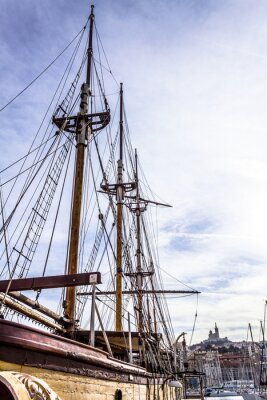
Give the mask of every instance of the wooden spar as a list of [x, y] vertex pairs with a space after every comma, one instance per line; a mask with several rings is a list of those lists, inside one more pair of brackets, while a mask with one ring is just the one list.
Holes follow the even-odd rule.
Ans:
[[[85, 148], [87, 144], [88, 136], [92, 133], [86, 121], [86, 116], [88, 112], [89, 97], [91, 92], [91, 75], [92, 53], [93, 51], [92, 44], [94, 17], [93, 6], [91, 6], [90, 23], [89, 37], [88, 56], [87, 66], [86, 83], [82, 85], [79, 117], [77, 121], [76, 139], [77, 143], [76, 150], [76, 155], [75, 176], [73, 197], [72, 206], [71, 223], [70, 240], [68, 264], [68, 274], [75, 274], [78, 270], [78, 252], [79, 246], [80, 224], [83, 188], [84, 162]], [[66, 291], [66, 297], [64, 303], [64, 314], [67, 319], [75, 321], [76, 289], [75, 287], [68, 287]]]
[[116, 266], [116, 312], [115, 321], [116, 331], [118, 332], [122, 331], [122, 222], [122, 218], [124, 193], [123, 184], [123, 95], [122, 82], [120, 85], [120, 151], [118, 163], [117, 180], [117, 189], [116, 193], [117, 201], [117, 243]]
[[21, 293], [16, 291], [17, 292], [12, 292], [8, 293], [9, 297], [19, 301], [24, 304], [32, 308], [33, 309], [35, 309], [42, 314], [43, 314], [51, 318], [60, 323], [62, 323], [62, 316], [59, 314], [40, 304], [36, 301], [29, 298]]
[[[145, 203], [146, 204], [152, 204], [158, 206], [162, 206], [172, 208], [172, 205], [164, 203], [159, 202], [146, 199], [143, 198], [139, 196], [139, 200]], [[126, 195], [125, 194], [125, 198], [127, 198], [135, 200], [136, 198], [136, 196]]]
[[0, 293], [0, 301], [4, 301], [4, 304], [9, 308], [14, 310], [20, 313], [29, 318], [41, 323], [42, 324], [49, 328], [54, 329], [58, 331], [65, 332], [65, 329], [59, 324], [46, 318], [37, 311], [22, 304], [21, 304], [13, 299], [8, 295], [3, 295], [5, 294]]
[[118, 203], [117, 206], [117, 228], [119, 228], [117, 231], [117, 258], [116, 279], [116, 331], [122, 331], [122, 210], [123, 206], [122, 203]]
[[[141, 290], [142, 295], [143, 294], [199, 294], [202, 292], [192, 290], [188, 290], [182, 291], [184, 290]], [[111, 295], [115, 295], [117, 293], [114, 291], [103, 291], [99, 292], [96, 292], [96, 296], [106, 295], [105, 296]], [[123, 290], [121, 294], [126, 295], [138, 294], [138, 290]], [[90, 292], [79, 292], [78, 291], [77, 296], [87, 296], [93, 294]]]
[[[83, 181], [84, 159], [84, 145], [78, 143], [77, 147], [76, 160], [75, 183], [73, 199], [73, 203], [71, 223], [71, 234], [69, 251], [68, 268], [68, 274], [77, 274], [78, 256], [79, 237], [80, 223], [80, 214], [82, 198], [82, 185]], [[66, 292], [66, 298], [64, 307], [65, 317], [71, 320], [75, 320], [75, 298], [76, 292], [75, 287], [69, 287]]]
[[[48, 289], [68, 286], [78, 286], [92, 284], [101, 283], [101, 274], [98, 272], [94, 273], [87, 273], [71, 275], [42, 277], [38, 278], [30, 278], [0, 281], [0, 292], [0, 303], [20, 313], [41, 323], [49, 328], [55, 329], [59, 331], [65, 332], [64, 326], [68, 327], [72, 322], [46, 307], [31, 299], [16, 290], [29, 290]], [[54, 320], [54, 322], [42, 316], [41, 314]]]
[[65, 287], [73, 287], [77, 286], [93, 284], [97, 283], [101, 283], [101, 275], [98, 271], [93, 273], [86, 273], [67, 275], [50, 276], [44, 277], [25, 278], [19, 279], [7, 280], [0, 281], [0, 292], [7, 292], [28, 290], [49, 289]]

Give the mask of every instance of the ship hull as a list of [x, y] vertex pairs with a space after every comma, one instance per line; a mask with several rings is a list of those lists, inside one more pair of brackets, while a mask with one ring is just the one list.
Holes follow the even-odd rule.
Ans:
[[58, 395], [61, 400], [90, 400], [94, 399], [99, 400], [114, 400], [116, 391], [120, 390], [125, 399], [138, 399], [145, 400], [149, 398], [146, 385], [142, 384], [135, 384], [118, 381], [111, 381], [107, 379], [96, 378], [83, 375], [75, 374], [48, 369], [44, 367], [31, 367], [24, 365], [17, 364], [0, 361], [0, 371], [7, 371], [18, 372], [23, 375], [30, 375], [31, 381], [35, 382], [35, 377], [43, 381]]
[[162, 399], [169, 399], [173, 398], [172, 388], [168, 387], [162, 378], [153, 376], [143, 368], [114, 359], [102, 350], [26, 326], [9, 321], [1, 320], [0, 325], [0, 372], [12, 372], [23, 382], [23, 378], [15, 373], [23, 374], [24, 378], [28, 376], [30, 380], [39, 379], [50, 387], [61, 400], [86, 400], [93, 399], [104, 400], [115, 399], [116, 390], [123, 399], [135, 399], [146, 400], [155, 398]]

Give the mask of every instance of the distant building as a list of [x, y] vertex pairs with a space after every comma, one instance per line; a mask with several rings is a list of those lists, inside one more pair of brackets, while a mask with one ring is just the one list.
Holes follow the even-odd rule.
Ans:
[[219, 354], [217, 350], [213, 351], [195, 351], [190, 354], [188, 358], [189, 365], [189, 369], [196, 370], [205, 374], [206, 383], [205, 381], [206, 386], [211, 387], [213, 386], [218, 387], [222, 386], [223, 383], [222, 374], [220, 363]]
[[230, 342], [227, 337], [223, 338], [220, 338], [219, 331], [219, 330], [216, 323], [215, 324], [215, 329], [213, 333], [211, 329], [209, 332], [209, 334], [208, 339], [207, 339], [202, 342], [204, 345], [206, 344], [217, 345], [215, 346], [220, 345], [220, 346]]
[[220, 339], [219, 334], [219, 330], [215, 321], [215, 330], [214, 334], [211, 329], [209, 332], [209, 335], [208, 340], [211, 341], [218, 341], [216, 340]]
[[247, 388], [258, 387], [260, 378], [259, 361], [261, 347], [244, 341], [240, 342], [232, 342], [227, 337], [221, 338], [217, 324], [215, 322], [215, 329], [209, 331], [208, 338], [197, 344], [190, 346], [189, 359], [193, 368], [206, 374], [206, 382], [207, 386], [214, 386], [222, 384], [227, 388], [240, 391], [240, 387]]
[[219, 358], [221, 367], [222, 377], [224, 382], [229, 382], [236, 380], [242, 381], [246, 380], [248, 381], [254, 379], [254, 375], [253, 366], [250, 357], [247, 355], [241, 354], [237, 354], [228, 353], [224, 354], [220, 354]]

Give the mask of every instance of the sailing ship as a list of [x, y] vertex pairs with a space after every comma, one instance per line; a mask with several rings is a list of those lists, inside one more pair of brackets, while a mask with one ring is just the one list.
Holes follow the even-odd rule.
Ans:
[[[158, 201], [147, 186], [142, 185], [145, 181], [136, 150], [132, 148], [126, 116], [122, 83], [118, 89], [118, 106], [113, 113], [119, 115], [118, 129], [114, 129], [115, 123], [105, 90], [104, 75], [113, 76], [107, 63], [95, 22], [93, 5], [88, 20], [74, 42], [75, 46], [46, 114], [27, 154], [1, 172], [1, 202], [0, 341], [0, 387], [1, 399], [60, 399], [64, 400], [111, 399], [176, 399], [186, 372], [179, 347], [173, 345], [175, 340], [158, 265], [157, 250], [153, 243], [156, 234], [151, 227], [153, 206], [170, 206]], [[53, 107], [52, 125], [47, 115]], [[53, 307], [56, 297], [60, 298], [58, 308]], [[67, 179], [71, 171], [73, 179]]]

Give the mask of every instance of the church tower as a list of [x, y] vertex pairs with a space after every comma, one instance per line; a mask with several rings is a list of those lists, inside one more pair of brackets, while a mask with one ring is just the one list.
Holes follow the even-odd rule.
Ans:
[[217, 339], [219, 339], [219, 330], [215, 321], [215, 330], [214, 337]]

